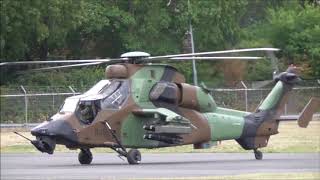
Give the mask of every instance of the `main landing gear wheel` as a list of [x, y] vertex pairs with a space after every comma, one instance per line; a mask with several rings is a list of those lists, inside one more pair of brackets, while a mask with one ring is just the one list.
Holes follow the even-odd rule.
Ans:
[[135, 149], [131, 149], [127, 154], [127, 159], [129, 164], [139, 164], [141, 161], [141, 154], [139, 150]]
[[262, 160], [263, 158], [263, 153], [260, 151], [256, 149], [254, 149], [254, 152], [256, 160]]
[[90, 149], [81, 149], [80, 153], [79, 151], [78, 159], [81, 165], [82, 164], [90, 164], [92, 161], [93, 157], [91, 152]]

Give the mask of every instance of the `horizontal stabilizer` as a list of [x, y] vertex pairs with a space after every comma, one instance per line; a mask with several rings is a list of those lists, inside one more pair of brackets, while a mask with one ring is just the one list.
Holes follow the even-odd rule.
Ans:
[[277, 120], [278, 121], [297, 121], [299, 117], [299, 115], [284, 115], [280, 116]]
[[316, 112], [317, 108], [320, 108], [320, 98], [316, 98], [314, 97], [310, 99], [310, 100], [299, 115], [285, 115], [281, 116], [276, 120], [279, 121], [298, 121], [298, 125], [301, 127], [306, 128], [311, 120], [312, 120], [313, 114]]

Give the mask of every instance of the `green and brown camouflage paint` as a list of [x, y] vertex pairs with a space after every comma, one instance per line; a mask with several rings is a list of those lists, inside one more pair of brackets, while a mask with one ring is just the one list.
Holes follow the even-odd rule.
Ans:
[[[190, 144], [194, 144], [196, 148], [201, 148], [205, 144], [211, 141], [216, 141], [234, 139], [245, 149], [253, 149], [266, 146], [270, 135], [277, 134], [278, 124], [276, 119], [281, 111], [291, 89], [294, 84], [290, 78], [286, 79], [286, 73], [280, 75], [276, 85], [260, 106], [256, 112], [252, 113], [217, 107], [216, 103], [212, 97], [205, 89], [185, 83], [185, 77], [172, 67], [167, 65], [116, 64], [108, 66], [106, 70], [106, 79], [118, 79], [128, 81], [130, 85], [129, 95], [123, 106], [119, 109], [109, 109], [99, 111], [93, 122], [89, 125], [82, 124], [74, 114], [61, 114], [57, 115], [58, 119], [48, 123], [46, 126], [50, 127], [50, 123], [56, 122], [56, 121], [65, 123], [64, 129], [56, 130], [68, 132], [65, 136], [69, 134], [70, 138], [61, 137], [64, 141], [57, 140], [57, 143], [63, 144], [70, 148], [114, 147], [118, 146], [110, 131], [106, 125], [106, 121], [111, 126], [113, 131], [120, 140], [123, 146], [134, 148], [152, 148], [181, 145]], [[171, 136], [180, 138], [179, 143], [169, 143], [155, 140], [145, 139], [144, 135], [148, 133], [144, 126], [159, 120], [159, 116], [155, 115], [148, 115], [144, 113], [144, 109], [156, 109], [159, 108], [164, 108], [188, 120], [192, 126], [192, 133], [182, 134], [175, 134]], [[37, 136], [36, 129], [33, 134]]]

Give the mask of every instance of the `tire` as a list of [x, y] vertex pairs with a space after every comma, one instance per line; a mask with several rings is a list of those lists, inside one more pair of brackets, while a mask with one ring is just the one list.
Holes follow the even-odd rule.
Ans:
[[134, 164], [139, 164], [141, 161], [141, 154], [139, 150], [135, 149], [131, 149], [127, 154], [127, 159], [129, 164], [133, 165]]
[[255, 155], [255, 159], [258, 160], [262, 160], [263, 158], [263, 153], [261, 151], [257, 150], [256, 149], [254, 153]]
[[93, 157], [91, 151], [88, 149], [81, 149], [80, 153], [79, 151], [78, 159], [80, 163], [81, 164], [90, 164], [92, 161]]

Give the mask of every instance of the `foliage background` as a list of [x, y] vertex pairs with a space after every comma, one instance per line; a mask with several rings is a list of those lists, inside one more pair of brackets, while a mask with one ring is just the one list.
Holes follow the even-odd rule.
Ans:
[[[1, 9], [0, 34], [0, 62], [26, 60], [74, 59], [116, 57], [125, 52], [137, 50], [148, 52], [154, 55], [159, 55], [186, 52], [190, 50], [186, 43], [186, 34], [190, 19], [194, 29], [195, 51], [205, 51], [255, 47], [276, 47], [283, 50], [276, 55], [279, 59], [279, 65], [282, 70], [289, 64], [293, 63], [303, 67], [303, 77], [311, 79], [320, 78], [320, 5], [318, 0], [205, 0], [201, 1], [193, 0], [188, 1], [184, 0], [43, 0], [0, 0]], [[1, 86], [27, 85], [48, 86], [64, 86], [68, 85], [89, 86], [103, 78], [104, 66], [93, 67], [20, 74], [16, 72], [31, 68], [27, 66], [6, 67], [1, 66]], [[234, 81], [241, 80], [260, 80], [271, 79], [273, 70], [270, 60], [255, 62], [218, 62], [212, 63], [202, 62], [198, 63], [199, 79], [212, 86], [219, 86], [223, 84], [230, 84]], [[192, 76], [191, 63], [176, 63], [175, 66], [186, 75], [187, 80], [191, 82]]]

